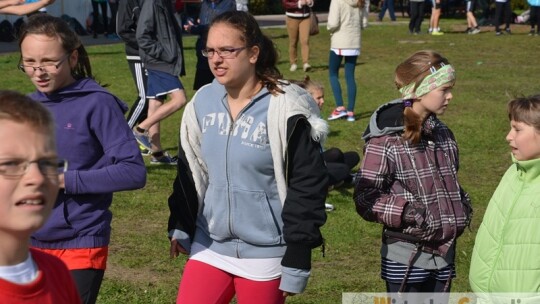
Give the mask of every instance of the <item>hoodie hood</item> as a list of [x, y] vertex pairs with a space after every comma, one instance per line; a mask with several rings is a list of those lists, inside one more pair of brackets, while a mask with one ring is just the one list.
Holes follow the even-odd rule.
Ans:
[[35, 92], [29, 95], [32, 99], [41, 103], [50, 103], [69, 102], [76, 99], [81, 98], [92, 93], [100, 92], [101, 93], [107, 94], [113, 97], [124, 114], [127, 112], [128, 108], [126, 104], [108, 91], [99, 84], [94, 80], [90, 78], [83, 78], [53, 93], [49, 94], [45, 94], [39, 91], [35, 91]]
[[404, 130], [403, 121], [403, 115], [404, 107], [402, 99], [396, 99], [394, 100], [382, 105], [372, 114], [370, 121], [362, 137], [366, 141], [374, 137], [379, 137], [385, 135], [402, 132]]

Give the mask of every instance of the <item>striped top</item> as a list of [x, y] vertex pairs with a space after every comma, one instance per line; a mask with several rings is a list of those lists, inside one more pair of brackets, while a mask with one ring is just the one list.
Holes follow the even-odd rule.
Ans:
[[[450, 264], [441, 269], [432, 269], [428, 270], [412, 266], [409, 270], [407, 278], [407, 283], [419, 283], [424, 282], [429, 279], [435, 279], [441, 281], [447, 281], [451, 274], [452, 279], [456, 277], [455, 266], [454, 264]], [[391, 283], [401, 283], [406, 275], [407, 269], [407, 265], [392, 261], [383, 257], [381, 261], [381, 277], [382, 279]]]

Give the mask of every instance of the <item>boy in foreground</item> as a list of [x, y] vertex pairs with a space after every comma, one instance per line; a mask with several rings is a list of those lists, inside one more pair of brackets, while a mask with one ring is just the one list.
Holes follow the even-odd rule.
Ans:
[[72, 278], [64, 263], [55, 257], [29, 248], [30, 235], [43, 225], [49, 216], [58, 194], [59, 184], [59, 176], [65, 167], [65, 163], [57, 158], [54, 134], [54, 125], [51, 115], [42, 105], [17, 92], [0, 90], [0, 245], [0, 303], [79, 304], [80, 298]]

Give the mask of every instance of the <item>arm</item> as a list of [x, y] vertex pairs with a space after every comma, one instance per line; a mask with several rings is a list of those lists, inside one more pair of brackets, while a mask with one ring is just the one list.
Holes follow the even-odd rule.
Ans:
[[195, 227], [198, 209], [198, 201], [197, 194], [194, 183], [191, 170], [188, 164], [183, 148], [179, 144], [179, 158], [177, 164], [177, 175], [173, 184], [173, 191], [168, 200], [168, 204], [170, 213], [167, 227], [171, 241], [171, 257], [175, 257], [180, 253], [186, 254], [190, 252], [191, 242], [195, 233]]
[[298, 118], [292, 117], [288, 122], [289, 141], [287, 166], [286, 170], [288, 177], [287, 186], [287, 195], [284, 205], [282, 215], [284, 226], [283, 231], [285, 240], [287, 244], [287, 249], [282, 260], [283, 270], [280, 289], [289, 293], [298, 293], [303, 292], [311, 269], [311, 249], [321, 245], [323, 240], [320, 228], [326, 221], [326, 215], [324, 205], [327, 193], [328, 185], [327, 171], [322, 157], [320, 144], [312, 140], [310, 133], [311, 127], [305, 118]]
[[[48, 5], [52, 4], [56, 0], [41, 0], [41, 1], [29, 3], [27, 4], [22, 4], [16, 5], [12, 4], [3, 8], [0, 8], [0, 13], [8, 14], [19, 15], [19, 16], [28, 14], [36, 11]], [[10, 0], [9, 0], [6, 2], [15, 2]], [[22, 1], [16, 1], [20, 3]], [[0, 7], [2, 7], [2, 4], [0, 4]], [[1, 3], [5, 1], [0, 2]]]
[[116, 100], [106, 100], [116, 98], [108, 94], [101, 94], [95, 97], [100, 99], [99, 106], [95, 106], [90, 116], [100, 118], [96, 120], [89, 120], [90, 131], [102, 147], [102, 155], [96, 155], [95, 163], [91, 164], [92, 168], [84, 170], [69, 170], [64, 174], [66, 194], [83, 194], [108, 193], [143, 188], [146, 182], [146, 169], [137, 144], [120, 108]]
[[0, 0], [0, 9], [10, 6], [16, 5], [24, 3], [24, 0]]
[[340, 25], [340, 12], [337, 1], [331, 1], [329, 11], [327, 22], [327, 28], [330, 33], [334, 33], [335, 32], [339, 29]]
[[156, 37], [155, 16], [155, 8], [152, 1], [145, 1], [142, 8], [137, 25], [136, 36], [137, 42], [140, 49], [144, 51], [144, 53], [151, 57], [156, 59], [160, 59], [163, 52], [163, 48], [155, 37]]
[[395, 181], [396, 165], [394, 161], [392, 146], [387, 146], [385, 138], [373, 138], [366, 143], [365, 154], [361, 168], [356, 177], [356, 183], [353, 196], [358, 214], [366, 220], [381, 223], [389, 227], [397, 228], [407, 226], [402, 221], [402, 215], [407, 204], [407, 200], [403, 196], [392, 194], [391, 187]]
[[136, 38], [136, 32], [137, 24], [141, 10], [138, 1], [119, 1], [119, 5], [117, 15], [117, 26], [116, 31], [119, 36], [123, 41], [133, 49], [136, 50], [138, 49], [138, 44]]

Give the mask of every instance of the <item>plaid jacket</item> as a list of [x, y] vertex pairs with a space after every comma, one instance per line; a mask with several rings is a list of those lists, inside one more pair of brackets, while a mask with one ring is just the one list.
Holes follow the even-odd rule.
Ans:
[[[468, 225], [472, 214], [472, 210], [468, 194], [464, 192], [457, 180], [457, 173], [459, 164], [457, 144], [452, 132], [433, 115], [427, 118], [422, 128], [422, 138], [419, 144], [413, 145], [403, 139], [400, 131], [367, 139], [362, 167], [357, 174], [354, 195], [357, 211], [365, 220], [382, 223], [386, 228], [419, 238], [425, 251], [445, 256], [449, 248]], [[416, 224], [408, 225], [401, 219], [406, 204], [411, 204], [418, 210], [424, 210], [416, 215]]]

